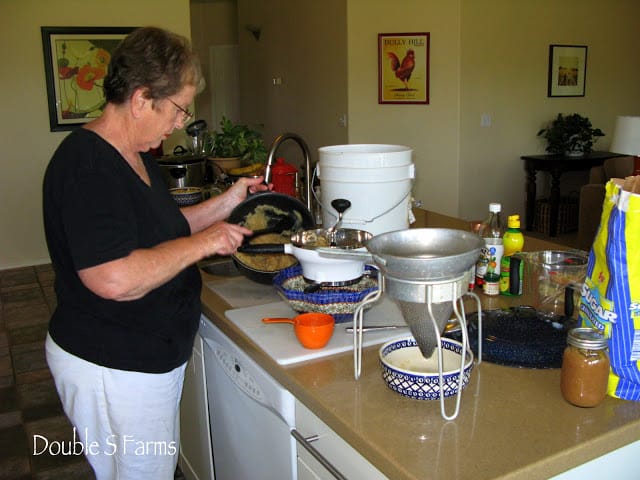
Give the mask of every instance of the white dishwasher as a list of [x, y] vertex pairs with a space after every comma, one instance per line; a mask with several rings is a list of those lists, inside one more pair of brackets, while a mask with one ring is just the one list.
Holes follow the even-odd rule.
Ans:
[[[203, 340], [203, 354], [215, 480], [297, 480], [299, 476], [297, 468], [298, 451], [305, 450], [321, 464], [331, 478], [344, 479], [343, 475], [312, 445], [320, 437], [311, 429], [305, 428], [306, 437], [297, 431], [295, 398], [208, 319], [202, 315], [199, 332]], [[210, 283], [206, 286], [235, 308], [224, 313], [226, 317], [278, 364], [284, 365], [351, 350], [353, 346], [353, 335], [344, 333], [346, 325], [336, 326], [336, 331], [327, 347], [318, 351], [304, 349], [297, 341], [290, 325], [265, 325], [260, 319], [264, 317], [290, 317], [295, 314], [289, 305], [281, 300], [272, 286], [262, 285], [241, 277], [221, 283]], [[364, 314], [367, 325], [399, 324], [400, 330], [372, 332], [364, 340], [365, 346], [382, 343], [392, 337], [406, 334], [408, 330], [396, 305], [385, 299]]]
[[203, 352], [208, 396], [212, 443], [214, 455], [215, 480], [293, 480], [297, 479], [296, 442], [290, 433], [295, 427], [295, 398], [203, 316], [200, 323], [200, 333], [204, 341]]

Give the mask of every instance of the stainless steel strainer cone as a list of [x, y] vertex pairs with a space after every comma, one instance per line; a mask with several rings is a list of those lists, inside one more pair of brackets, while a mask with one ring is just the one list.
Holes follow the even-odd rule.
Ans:
[[437, 346], [438, 342], [434, 326], [433, 317], [441, 335], [444, 331], [445, 327], [453, 311], [453, 304], [451, 301], [439, 303], [418, 303], [394, 299], [401, 310], [403, 316], [411, 331], [419, 347], [422, 354], [425, 358], [430, 358]]
[[455, 229], [433, 228], [401, 230], [383, 233], [375, 236], [366, 242], [366, 247], [383, 277], [383, 291], [397, 303], [424, 357], [429, 358], [438, 346], [436, 327], [441, 334], [453, 311], [453, 303], [468, 291], [468, 271], [477, 260], [484, 241], [473, 233]]

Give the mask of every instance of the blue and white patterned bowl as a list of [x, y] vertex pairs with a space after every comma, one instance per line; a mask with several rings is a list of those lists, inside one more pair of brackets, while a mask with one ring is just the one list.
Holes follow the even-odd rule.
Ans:
[[[438, 359], [438, 351], [434, 351], [433, 355], [428, 360], [423, 356], [413, 336], [391, 340], [380, 347], [379, 356], [384, 380], [391, 389], [407, 397], [423, 400], [436, 400], [440, 398]], [[457, 395], [458, 389], [462, 343], [448, 338], [441, 338], [443, 361], [443, 393], [445, 397]], [[467, 350], [464, 367], [462, 389], [468, 384], [473, 366], [473, 354]]]
[[185, 187], [183, 188], [172, 188], [169, 190], [173, 198], [180, 207], [188, 206], [196, 204], [202, 201], [203, 197], [203, 189], [199, 187]]

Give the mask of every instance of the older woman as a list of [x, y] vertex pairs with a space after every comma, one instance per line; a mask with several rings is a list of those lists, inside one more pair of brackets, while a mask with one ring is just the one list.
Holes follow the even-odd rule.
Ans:
[[208, 255], [233, 253], [250, 230], [223, 222], [234, 207], [245, 198], [247, 191], [263, 190], [262, 179], [242, 179], [224, 194], [193, 206], [179, 209], [171, 197], [154, 158], [148, 152], [193, 116], [187, 109], [202, 82], [198, 61], [185, 38], [161, 29], [148, 27], [135, 30], [123, 41], [114, 54], [104, 85], [107, 104], [102, 115], [65, 138], [53, 156], [44, 177], [44, 220], [47, 241], [56, 276], [57, 307], [51, 319], [46, 345], [47, 357], [62, 403], [98, 479], [173, 479], [179, 443], [178, 411], [185, 366], [189, 358], [200, 317], [200, 276], [195, 263]]

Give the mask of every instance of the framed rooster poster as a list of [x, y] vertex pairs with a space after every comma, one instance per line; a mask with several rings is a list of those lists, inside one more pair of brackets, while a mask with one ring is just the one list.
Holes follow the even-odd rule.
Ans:
[[430, 33], [380, 33], [378, 37], [378, 104], [429, 104], [429, 53]]

